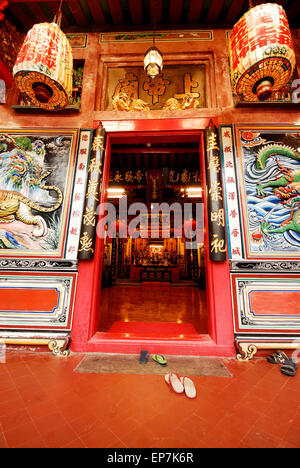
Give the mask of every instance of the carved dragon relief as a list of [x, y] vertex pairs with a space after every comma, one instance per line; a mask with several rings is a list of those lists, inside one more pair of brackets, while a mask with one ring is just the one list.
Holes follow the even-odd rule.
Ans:
[[163, 110], [185, 110], [198, 108], [200, 104], [199, 100], [195, 98], [192, 94], [188, 93], [186, 93], [182, 99], [171, 98], [167, 100], [163, 107]]
[[[278, 159], [276, 159], [278, 167], [282, 175], [273, 180], [270, 180], [264, 184], [260, 183], [257, 188], [258, 197], [265, 197], [266, 195], [265, 189], [271, 187], [272, 187], [273, 193], [280, 199], [282, 204], [291, 209], [291, 216], [286, 220], [277, 228], [273, 228], [268, 221], [262, 221], [261, 226], [262, 232], [267, 235], [274, 233], [282, 233], [289, 230], [292, 230], [300, 233], [300, 211], [299, 207], [300, 201], [300, 170], [292, 170], [284, 167], [280, 164]], [[291, 147], [280, 145], [268, 145], [261, 149], [258, 154], [256, 164], [258, 169], [265, 169], [267, 160], [270, 156], [282, 155], [300, 162], [300, 154]]]
[[117, 111], [136, 112], [146, 111], [150, 111], [150, 107], [147, 103], [140, 99], [133, 99], [129, 97], [126, 93], [122, 92], [116, 95], [113, 100], [113, 110]]
[[[133, 99], [129, 97], [126, 93], [122, 92], [116, 95], [113, 99], [113, 111], [139, 112], [149, 112], [150, 110], [149, 104], [140, 99]], [[174, 97], [167, 100], [162, 109], [162, 110], [167, 111], [181, 111], [198, 108], [200, 104], [199, 100], [195, 98], [191, 93], [187, 93], [180, 99], [174, 98]]]

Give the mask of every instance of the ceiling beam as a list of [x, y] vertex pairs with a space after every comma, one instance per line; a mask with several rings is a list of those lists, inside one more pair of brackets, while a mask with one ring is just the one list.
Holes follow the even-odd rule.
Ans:
[[241, 12], [243, 6], [241, 0], [233, 0], [233, 1], [225, 19], [225, 23], [232, 23], [233, 26], [235, 22], [239, 18], [238, 17]]
[[9, 5], [9, 8], [14, 17], [27, 29], [29, 29], [33, 26], [34, 22], [33, 18], [28, 16], [28, 14], [23, 10], [22, 5], [19, 5], [15, 3], [11, 5]]
[[110, 0], [108, 3], [110, 11], [113, 21], [115, 25], [119, 25], [123, 24], [123, 18], [122, 11], [119, 0]]
[[69, 8], [69, 9], [73, 16], [75, 20], [81, 26], [87, 26], [88, 24], [88, 22], [81, 8], [79, 1], [65, 0]]
[[293, 4], [287, 11], [287, 13], [290, 19], [292, 20], [292, 18], [296, 17], [300, 12], [300, 4], [299, 0]]
[[157, 29], [157, 27], [160, 23], [161, 25], [162, 19], [163, 6], [163, 2], [162, 0], [156, 1], [158, 0], [150, 0], [150, 7], [151, 23], [153, 26], [154, 24]]
[[[12, 4], [28, 3], [28, 1], [26, 0], [8, 0], [9, 7], [11, 3]], [[43, 3], [43, 1], [39, 0], [30, 0], [30, 3]], [[47, 0], [47, 2], [48, 4], [53, 3], [57, 3], [57, 0]], [[68, 3], [78, 3], [78, 0], [68, 0]]]
[[221, 0], [212, 0], [211, 3], [209, 11], [207, 17], [206, 21], [210, 24], [216, 24], [223, 6], [223, 4], [224, 2], [219, 1]]
[[86, 1], [88, 5], [92, 16], [96, 25], [104, 25], [106, 24], [104, 15], [100, 4], [98, 0], [86, 0]]
[[[47, 5], [49, 9], [52, 13], [54, 18], [57, 13], [58, 13], [60, 4], [58, 1], [53, 1], [51, 2], [47, 2]], [[70, 23], [68, 19], [62, 10], [62, 24], [64, 27], [68, 27]], [[51, 21], [52, 22], [53, 18]]]
[[174, 24], [178, 24], [180, 23], [182, 8], [183, 4], [183, 0], [178, 0], [174, 1], [171, 1], [170, 4], [170, 23]]
[[48, 22], [49, 20], [49, 19], [40, 5], [40, 4], [30, 1], [32, 2], [27, 2], [27, 6], [33, 14], [36, 14], [39, 19], [41, 19], [42, 22]]
[[127, 0], [129, 1], [129, 5], [130, 13], [132, 21], [133, 24], [142, 25], [143, 21], [142, 6], [141, 0]]
[[199, 149], [197, 148], [186, 148], [182, 147], [174, 148], [175, 147], [170, 148], [166, 147], [162, 148], [150, 148], [152, 147], [146, 148], [131, 148], [133, 147], [127, 148], [122, 147], [120, 148], [115, 148], [113, 145], [111, 150], [112, 154], [116, 153], [133, 154], [199, 154]]
[[188, 20], [189, 22], [194, 24], [197, 23], [201, 15], [203, 7], [204, 1], [205, 0], [191, 0], [190, 10], [189, 13]]

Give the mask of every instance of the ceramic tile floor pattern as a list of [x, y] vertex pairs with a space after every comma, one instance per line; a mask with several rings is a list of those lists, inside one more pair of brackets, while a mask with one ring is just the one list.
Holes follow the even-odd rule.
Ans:
[[0, 363], [0, 448], [57, 448], [206, 448], [300, 448], [300, 370], [294, 378], [281, 375], [279, 366], [270, 364], [261, 357], [247, 363], [238, 362], [234, 359], [222, 359], [233, 378], [207, 377], [193, 377], [198, 393], [195, 401], [171, 392], [161, 375], [81, 374], [75, 373], [74, 369], [84, 356], [74, 354], [67, 358], [59, 358], [47, 353], [31, 353], [7, 352], [5, 363]]

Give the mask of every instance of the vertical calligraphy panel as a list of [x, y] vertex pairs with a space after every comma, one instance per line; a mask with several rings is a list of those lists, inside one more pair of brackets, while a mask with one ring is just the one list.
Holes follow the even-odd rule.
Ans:
[[223, 199], [222, 172], [218, 131], [212, 121], [211, 121], [205, 132], [206, 142], [206, 166], [207, 188], [208, 221], [209, 227], [209, 242], [210, 260], [219, 262], [226, 261], [227, 255], [225, 224], [225, 215]]
[[240, 212], [237, 187], [236, 174], [234, 160], [233, 135], [231, 126], [223, 126], [221, 130], [222, 156], [224, 180], [224, 188], [228, 223], [227, 224], [228, 240], [230, 244], [229, 249], [229, 257], [233, 260], [239, 260], [243, 258], [243, 253], [241, 237]]
[[162, 174], [161, 170], [149, 170], [151, 171], [147, 171], [147, 200], [148, 202], [159, 203], [162, 201]]
[[81, 130], [80, 135], [76, 170], [75, 175], [75, 181], [73, 190], [73, 194], [70, 212], [68, 238], [65, 254], [66, 259], [73, 260], [77, 259], [80, 234], [83, 209], [87, 178], [87, 174], [89, 155], [92, 136], [92, 130]]
[[106, 134], [105, 129], [99, 126], [95, 131], [90, 160], [88, 168], [88, 178], [85, 199], [85, 204], [81, 229], [80, 242], [78, 253], [78, 259], [92, 259], [94, 255], [94, 250], [96, 238], [96, 230], [97, 210], [100, 200], [100, 194], [102, 170], [103, 161], [105, 149]]

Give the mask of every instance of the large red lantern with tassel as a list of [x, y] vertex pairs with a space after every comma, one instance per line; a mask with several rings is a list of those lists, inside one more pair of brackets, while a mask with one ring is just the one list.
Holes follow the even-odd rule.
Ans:
[[272, 93], [283, 88], [292, 77], [296, 63], [292, 40], [288, 22], [285, 12], [281, 6], [273, 3], [259, 5], [251, 9], [236, 23], [230, 36], [229, 47], [232, 87], [237, 97], [246, 101], [264, 101], [270, 98]]
[[51, 111], [62, 110], [68, 105], [72, 92], [73, 61], [72, 50], [69, 42], [67, 38], [60, 28], [60, 15], [58, 15], [58, 22], [36, 24], [28, 33], [16, 60], [13, 72], [15, 82], [20, 91], [36, 106]]

